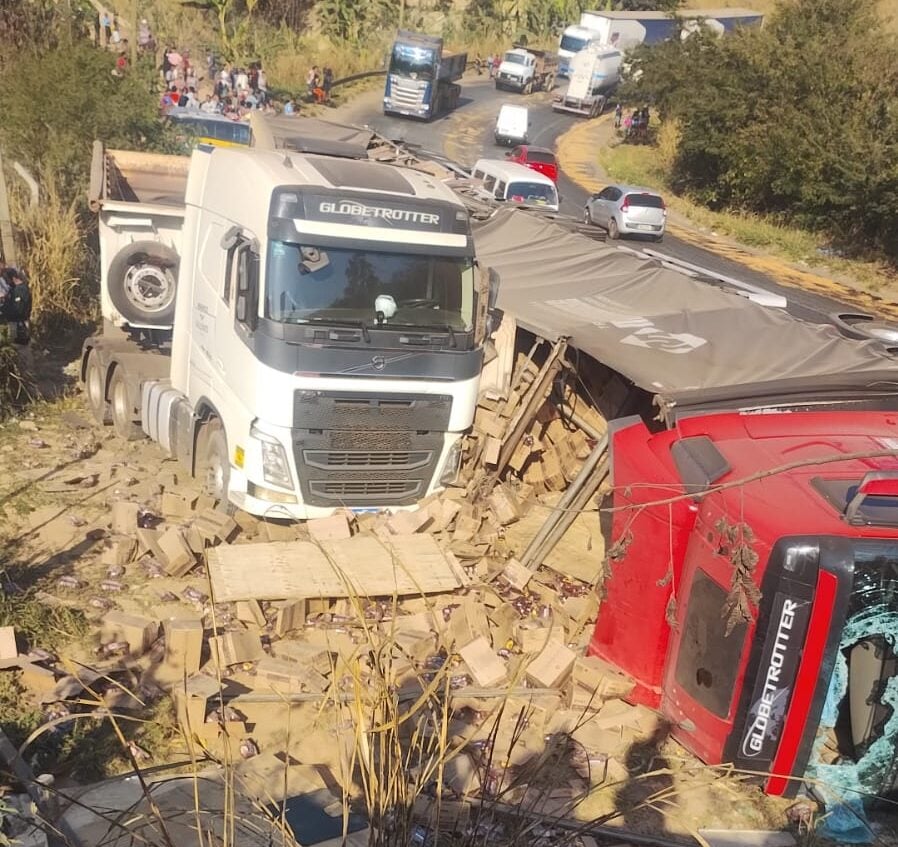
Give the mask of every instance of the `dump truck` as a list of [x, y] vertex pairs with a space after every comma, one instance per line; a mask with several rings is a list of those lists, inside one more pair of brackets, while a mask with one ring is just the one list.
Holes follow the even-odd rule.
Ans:
[[556, 54], [546, 51], [529, 48], [516, 44], [513, 49], [506, 52], [503, 57], [495, 76], [495, 89], [500, 90], [510, 89], [528, 94], [538, 91], [551, 91], [554, 86], [558, 68], [558, 60]]
[[337, 508], [401, 510], [451, 481], [459, 465], [460, 437], [472, 423], [483, 356], [489, 281], [476, 267], [468, 213], [456, 195], [438, 180], [420, 171], [343, 156], [232, 148], [197, 148], [190, 158], [110, 150], [95, 144], [89, 200], [99, 219], [103, 331], [84, 341], [81, 375], [92, 414], [126, 440], [149, 436], [203, 482], [213, 498], [253, 514], [294, 520], [327, 515]]
[[572, 57], [571, 64], [572, 70], [569, 83], [564, 93], [554, 98], [552, 106], [554, 111], [567, 112], [592, 118], [601, 114], [607, 101], [607, 97], [619, 82], [623, 54], [617, 49], [594, 43]]
[[466, 68], [467, 53], [446, 51], [440, 37], [400, 29], [392, 47], [386, 78], [383, 101], [383, 113], [429, 120], [452, 110], [458, 105], [461, 89], [457, 81], [461, 79]]

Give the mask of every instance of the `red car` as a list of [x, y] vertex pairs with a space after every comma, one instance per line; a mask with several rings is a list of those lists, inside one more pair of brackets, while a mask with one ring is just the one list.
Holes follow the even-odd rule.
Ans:
[[515, 147], [505, 155], [509, 161], [519, 163], [544, 175], [557, 182], [558, 167], [555, 155], [550, 149], [525, 145]]

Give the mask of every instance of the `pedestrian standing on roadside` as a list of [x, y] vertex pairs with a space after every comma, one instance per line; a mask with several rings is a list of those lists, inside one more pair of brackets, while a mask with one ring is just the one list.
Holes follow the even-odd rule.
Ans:
[[621, 103], [617, 103], [614, 112], [614, 128], [618, 130], [621, 126], [623, 114], [623, 109]]
[[314, 90], [317, 84], [317, 66], [311, 66], [306, 75], [307, 93], [310, 100], [314, 100]]
[[486, 62], [489, 76], [490, 80], [494, 78], [494, 72], [496, 63], [496, 59], [492, 51], [488, 56]]
[[107, 11], [103, 11], [100, 17], [100, 22], [105, 38], [105, 45], [107, 46], [111, 43], [112, 35], [112, 22], [109, 14]]

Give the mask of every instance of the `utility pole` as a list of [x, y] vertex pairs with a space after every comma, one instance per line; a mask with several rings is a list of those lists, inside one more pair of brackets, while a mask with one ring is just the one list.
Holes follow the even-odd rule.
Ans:
[[406, 0], [400, 0], [399, 15], [398, 28], [401, 29], [403, 28], [404, 20], [405, 8], [405, 4]]
[[17, 254], [9, 205], [5, 175], [3, 168], [2, 155], [0, 155], [0, 242], [3, 258], [8, 265], [17, 266]]

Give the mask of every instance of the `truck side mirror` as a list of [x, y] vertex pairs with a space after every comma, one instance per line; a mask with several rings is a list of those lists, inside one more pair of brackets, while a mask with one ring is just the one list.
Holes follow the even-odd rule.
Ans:
[[257, 253], [253, 252], [248, 244], [239, 250], [238, 259], [237, 289], [235, 307], [236, 320], [247, 327], [251, 331], [256, 329], [258, 322], [259, 274], [259, 257]]
[[493, 268], [489, 268], [488, 273], [488, 310], [495, 310], [500, 283], [500, 277], [497, 271]]
[[476, 289], [475, 343], [479, 345], [484, 343], [499, 326], [502, 320], [502, 314], [495, 307], [498, 293], [499, 275], [493, 268], [487, 269], [477, 265]]
[[242, 228], [237, 225], [232, 226], [226, 231], [221, 240], [221, 248], [227, 251], [232, 249], [237, 243], [242, 233]]

